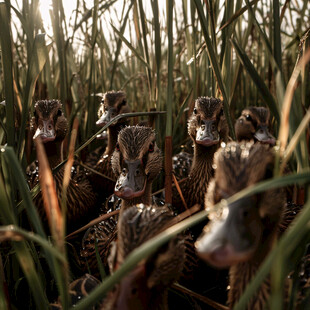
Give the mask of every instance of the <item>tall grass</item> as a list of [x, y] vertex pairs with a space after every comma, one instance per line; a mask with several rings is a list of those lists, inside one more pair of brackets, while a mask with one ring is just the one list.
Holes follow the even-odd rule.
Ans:
[[[224, 100], [224, 110], [230, 129], [230, 136], [234, 138], [234, 122], [244, 107], [252, 105], [268, 106], [272, 116], [273, 133], [278, 137], [279, 158], [290, 164], [292, 175], [281, 178], [281, 163], [275, 178], [254, 188], [244, 190], [230, 201], [273, 186], [296, 185], [297, 191], [303, 187], [305, 194], [305, 207], [295, 224], [283, 237], [268, 257], [235, 309], [244, 309], [246, 303], [272, 268], [272, 290], [270, 305], [274, 310], [282, 307], [282, 284], [289, 271], [285, 264], [291, 260], [290, 267], [295, 267], [301, 255], [297, 250], [309, 242], [309, 164], [309, 115], [310, 77], [309, 52], [310, 4], [307, 0], [295, 2], [271, 1], [242, 1], [184, 0], [160, 2], [156, 0], [108, 1], [95, 1], [78, 0], [69, 21], [61, 0], [53, 0], [50, 9], [52, 21], [52, 35], [46, 34], [37, 0], [17, 2], [6, 0], [0, 3], [0, 102], [5, 99], [6, 105], [0, 105], [0, 199], [0, 236], [1, 246], [0, 269], [0, 308], [21, 306], [16, 296], [21, 291], [30, 293], [23, 303], [24, 309], [45, 309], [49, 300], [45, 289], [50, 286], [44, 272], [45, 264], [55, 281], [65, 309], [69, 308], [65, 284], [66, 276], [61, 274], [68, 264], [65, 251], [46, 235], [31, 199], [37, 190], [30, 192], [26, 184], [24, 171], [35, 154], [29, 131], [29, 115], [33, 110], [33, 102], [38, 99], [57, 98], [62, 100], [71, 128], [76, 117], [79, 121], [76, 156], [96, 148], [95, 134], [98, 130], [95, 124], [100, 94], [112, 89], [125, 89], [132, 111], [141, 112], [154, 108], [158, 111], [167, 111], [166, 116], [158, 115], [156, 121], [157, 140], [161, 148], [165, 148], [165, 138], [171, 141], [171, 149], [166, 148], [166, 160], [171, 159], [171, 153], [177, 153], [188, 138], [186, 121], [197, 96], [218, 96]], [[78, 305], [76, 309], [87, 309], [96, 302], [125, 274], [141, 260], [174, 235], [202, 220], [208, 214], [204, 211], [170, 228], [132, 253], [114, 276], [108, 278], [91, 294]], [[24, 211], [34, 230], [30, 232], [20, 227]], [[290, 308], [294, 308], [295, 292], [292, 288]], [[8, 287], [10, 298], [4, 293]]]

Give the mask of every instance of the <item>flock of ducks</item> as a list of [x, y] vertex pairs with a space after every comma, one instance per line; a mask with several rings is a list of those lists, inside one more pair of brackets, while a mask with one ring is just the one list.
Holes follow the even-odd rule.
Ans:
[[[280, 228], [288, 208], [284, 189], [271, 189], [263, 193], [244, 198], [222, 208], [220, 213], [213, 206], [245, 188], [272, 177], [275, 157], [272, 146], [276, 143], [269, 130], [270, 114], [268, 108], [252, 107], [244, 109], [235, 124], [236, 141], [230, 141], [227, 124], [223, 110], [223, 103], [220, 99], [209, 97], [199, 97], [195, 102], [193, 112], [188, 121], [188, 133], [193, 143], [193, 154], [188, 154], [190, 169], [182, 169], [189, 172], [186, 181], [180, 184], [184, 202], [176, 190], [173, 194], [172, 206], [157, 204], [152, 200], [152, 185], [162, 168], [163, 155], [156, 143], [156, 134], [152, 128], [145, 126], [130, 126], [126, 117], [108, 126], [106, 147], [101, 147], [90, 154], [84, 163], [90, 170], [80, 169], [78, 161], [74, 164], [67, 192], [67, 231], [72, 231], [100, 215], [111, 212], [108, 201], [119, 201], [113, 205], [114, 210], [119, 208], [119, 214], [91, 227], [83, 236], [80, 248], [80, 259], [84, 274], [91, 270], [93, 276], [86, 274], [69, 285], [73, 303], [99, 284], [99, 272], [96, 254], [96, 244], [106, 272], [113, 273], [133, 250], [165, 229], [174, 218], [188, 208], [198, 205], [200, 210], [206, 208], [209, 212], [209, 220], [187, 232], [181, 233], [149, 258], [143, 261], [106, 296], [99, 309], [169, 309], [168, 290], [174, 282], [189, 283], [185, 271], [193, 254], [200, 264], [229, 269], [229, 278], [222, 284], [229, 287], [227, 302], [225, 292], [220, 300], [231, 308], [239, 299], [249, 282], [272, 247], [280, 232]], [[41, 137], [51, 168], [57, 166], [63, 159], [63, 142], [69, 128], [59, 100], [39, 100], [35, 104], [31, 127], [34, 139]], [[124, 91], [112, 91], [105, 94], [99, 108], [97, 126], [103, 126], [115, 116], [130, 111]], [[264, 309], [270, 292], [270, 284], [268, 279], [248, 305], [248, 309]], [[37, 162], [33, 162], [27, 170], [28, 183], [32, 189], [39, 181]], [[54, 174], [57, 195], [61, 200], [63, 167]], [[42, 195], [38, 194], [34, 202], [43, 220], [45, 220]], [[50, 308], [61, 309], [59, 303], [54, 303]], [[192, 282], [204, 283], [202, 279], [193, 278]], [[209, 282], [215, 281], [206, 274]]]

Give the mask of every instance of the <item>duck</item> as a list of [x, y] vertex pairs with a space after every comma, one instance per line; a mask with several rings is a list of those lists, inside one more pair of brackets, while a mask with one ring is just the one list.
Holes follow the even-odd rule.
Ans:
[[[279, 229], [285, 209], [285, 191], [281, 188], [270, 189], [264, 192], [240, 199], [230, 204], [225, 204], [226, 199], [243, 189], [262, 181], [272, 178], [275, 158], [274, 150], [267, 145], [252, 142], [242, 142], [244, 143], [231, 142], [225, 147], [219, 149], [215, 156], [215, 176], [209, 185], [205, 200], [205, 207], [209, 212], [210, 221], [205, 227], [196, 244], [198, 255], [209, 264], [217, 268], [229, 268], [229, 281], [230, 289], [228, 293], [228, 305], [231, 310], [241, 296], [246, 287], [257, 271], [271, 249], [279, 234]], [[270, 293], [270, 281], [266, 280], [261, 286], [255, 296], [247, 305], [247, 309], [264, 309]], [[213, 206], [222, 201], [222, 209], [216, 211]]]
[[[159, 174], [162, 167], [162, 154], [156, 143], [156, 139], [155, 132], [152, 128], [143, 126], [128, 126], [120, 130], [116, 145], [111, 160], [111, 165], [116, 177], [116, 181], [114, 195], [107, 200], [105, 209], [109, 212], [114, 211], [119, 208], [121, 213], [126, 209], [140, 203], [147, 205], [152, 205], [152, 185], [153, 181]], [[81, 259], [81, 264], [93, 272], [97, 277], [98, 269], [98, 264], [96, 256], [96, 251], [95, 242], [97, 242], [98, 250], [104, 267], [107, 273], [107, 260], [110, 247], [117, 235], [117, 226], [118, 216], [114, 215], [98, 224], [91, 227], [86, 231], [82, 240]]]
[[[212, 166], [214, 154], [221, 144], [226, 142], [228, 138], [228, 127], [223, 110], [223, 103], [219, 98], [209, 97], [200, 97], [195, 100], [195, 104], [192, 115], [188, 121], [188, 133], [193, 142], [193, 149], [194, 151], [193, 160], [189, 175], [187, 179], [181, 187], [184, 198], [188, 208], [198, 204], [202, 210], [203, 209], [204, 203], [204, 195], [207, 189], [208, 182], [212, 178], [214, 170]], [[173, 194], [173, 205], [179, 207], [183, 204], [180, 202], [177, 194]], [[184, 211], [183, 207], [180, 211]]]
[[[63, 144], [68, 132], [68, 122], [63, 112], [62, 102], [56, 99], [50, 100], [38, 100], [34, 106], [34, 114], [31, 120], [31, 130], [33, 134], [33, 140], [40, 138], [43, 144], [51, 170], [63, 161]], [[90, 183], [83, 175], [82, 171], [80, 172], [78, 164], [75, 163], [71, 174], [71, 178], [67, 190], [67, 209], [66, 213], [67, 219], [67, 229], [71, 231], [89, 219], [90, 215], [95, 212], [94, 208], [96, 199], [96, 196]], [[27, 168], [27, 178], [28, 184], [31, 190], [38, 183], [40, 178], [37, 160]], [[62, 190], [62, 185], [64, 173], [64, 166], [53, 175], [58, 201], [61, 202]], [[46, 222], [46, 215], [44, 209], [41, 191], [33, 201], [42, 219]]]
[[[236, 138], [238, 142], [245, 141], [253, 141], [256, 143], [261, 143], [269, 145], [271, 147], [275, 146], [276, 140], [274, 136], [270, 132], [270, 113], [269, 109], [264, 107], [260, 107], [250, 106], [242, 111], [241, 115], [235, 123], [235, 128]], [[291, 215], [287, 212], [288, 221], [291, 216], [295, 217], [295, 213], [300, 211], [302, 205], [300, 203], [298, 204], [295, 198], [295, 194], [296, 188], [292, 185], [286, 187], [287, 203], [291, 208], [286, 209], [287, 211], [291, 210]], [[284, 174], [288, 174], [292, 171], [287, 164], [284, 169]]]
[[241, 114], [239, 118], [235, 121], [235, 129], [236, 139], [239, 143], [243, 140], [248, 141], [253, 140], [256, 142], [265, 143], [274, 146], [276, 141], [274, 136], [270, 133], [269, 129], [270, 125], [270, 112], [268, 108], [262, 107], [251, 106], [244, 109]]
[[[111, 164], [111, 158], [116, 146], [119, 131], [128, 124], [128, 120], [126, 118], [122, 118], [109, 126], [107, 130], [107, 147], [100, 147], [93, 152], [91, 154], [88, 158], [85, 163], [94, 170], [108, 177], [105, 178], [93, 172], [89, 173], [89, 178], [94, 188], [94, 191], [98, 192], [102, 202], [113, 193], [115, 183], [115, 179]], [[130, 113], [130, 108], [127, 102], [125, 91], [109, 91], [104, 94], [98, 110], [98, 118], [96, 125], [100, 127], [104, 126], [115, 117], [120, 114], [126, 113]]]
[[[161, 247], [150, 257], [143, 260], [127, 275], [123, 278], [113, 291], [108, 292], [107, 298], [103, 301], [101, 309], [108, 310], [126, 309], [130, 310], [141, 309], [168, 309], [168, 290], [174, 282], [178, 280], [182, 272], [186, 258], [184, 236], [180, 234], [173, 238], [165, 245]], [[111, 263], [110, 267], [114, 270], [123, 264], [130, 253], [147, 241], [155, 236], [169, 226], [169, 222], [173, 220], [174, 216], [173, 212], [166, 206], [159, 208], [155, 205], [146, 205], [141, 203], [133, 206], [127, 207], [120, 215], [118, 225], [118, 237], [114, 252], [111, 252], [109, 259]]]
[[117, 144], [111, 160], [112, 168], [117, 179], [114, 192], [116, 196], [122, 199], [121, 212], [132, 205], [143, 203], [147, 205], [151, 204], [152, 194], [152, 184], [154, 180], [159, 174], [162, 168], [162, 154], [156, 143], [156, 139], [155, 132], [152, 128], [143, 126], [128, 126], [120, 131]]
[[[203, 96], [196, 99], [192, 114], [188, 121], [187, 127], [189, 136], [193, 142], [193, 160], [189, 175], [187, 179], [180, 186], [187, 208], [198, 205], [201, 211], [204, 207], [204, 198], [208, 185], [214, 174], [214, 168], [213, 164], [215, 152], [224, 144], [228, 141], [228, 126], [223, 109], [223, 103], [221, 99], [213, 97], [207, 97]], [[192, 290], [208, 297], [221, 304], [226, 301], [227, 270], [220, 271], [205, 264], [197, 255], [194, 244], [208, 220], [208, 219], [190, 228], [193, 258], [193, 262], [190, 273], [185, 273], [181, 279], [181, 283]], [[178, 193], [174, 189], [173, 193], [172, 206], [173, 211], [177, 214], [184, 211], [184, 207]], [[206, 277], [208, 280], [201, 284], [200, 281], [201, 276]]]

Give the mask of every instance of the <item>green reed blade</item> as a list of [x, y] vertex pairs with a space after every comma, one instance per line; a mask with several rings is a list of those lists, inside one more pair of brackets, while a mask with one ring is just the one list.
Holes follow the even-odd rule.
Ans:
[[122, 32], [117, 30], [118, 29], [114, 28], [116, 27], [111, 24], [112, 27], [115, 32], [119, 37], [121, 41], [125, 43], [126, 45], [134, 54], [146, 67], [150, 69], [150, 65], [146, 62], [136, 49], [132, 46], [130, 42], [124, 37]]
[[[120, 52], [121, 48], [122, 40], [120, 37], [119, 40], [117, 42], [117, 48], [115, 52], [115, 56], [114, 58], [111, 76], [110, 81], [110, 90], [114, 89], [113, 88], [113, 83], [114, 77], [117, 67], [118, 59]], [[133, 1], [129, 6], [124, 18], [123, 23], [119, 32], [119, 34], [123, 36], [127, 24], [128, 16], [129, 18], [129, 13], [133, 5]], [[113, 25], [112, 26], [113, 28]]]
[[273, 26], [274, 30], [273, 35], [273, 43], [274, 57], [276, 61], [280, 71], [282, 71], [282, 56], [281, 45], [280, 20], [280, 15], [279, 17], [280, 11], [279, 4], [279, 0], [273, 0]]
[[11, 30], [10, 28], [8, 11], [5, 3], [0, 3], [0, 35], [1, 51], [1, 55], [3, 67], [6, 104], [6, 122], [7, 138], [7, 142], [9, 146], [15, 146], [15, 142], [14, 103], [13, 77], [13, 61], [11, 41]]
[[67, 97], [67, 81], [66, 54], [64, 38], [64, 33], [62, 25], [63, 25], [63, 17], [61, 13], [62, 9], [62, 1], [58, 0], [53, 0], [52, 5], [53, 3], [53, 17], [52, 19], [53, 31], [57, 48], [58, 59], [59, 63], [59, 71], [60, 96], [60, 100], [65, 104]]
[[245, 52], [237, 42], [234, 38], [230, 40], [235, 50], [240, 61], [249, 74], [253, 81], [257, 87], [262, 98], [270, 109], [273, 114], [278, 122], [279, 124], [280, 119], [278, 109], [274, 99], [272, 95], [261, 78]]
[[23, 205], [27, 212], [29, 220], [31, 221], [37, 232], [41, 237], [46, 237], [45, 233], [43, 230], [41, 222], [38, 214], [33, 204], [28, 187], [25, 180], [23, 172], [16, 156], [13, 149], [11, 147], [7, 147], [2, 150], [2, 155], [5, 160], [7, 165], [11, 167], [15, 181], [18, 185], [19, 190], [21, 196], [23, 200]]
[[[248, 6], [246, 4], [245, 6], [235, 12], [220, 28], [219, 31], [221, 31], [227, 27], [241, 16], [242, 16], [242, 14], [248, 10]], [[255, 5], [259, 0], [253, 0], [248, 4], [251, 6]]]
[[19, 242], [23, 240], [34, 241], [32, 242], [36, 243], [46, 250], [48, 254], [53, 256], [62, 262], [65, 262], [65, 258], [62, 253], [61, 253], [46, 239], [32, 232], [29, 232], [17, 226], [13, 225], [8, 225], [10, 226], [0, 226], [0, 239], [2, 242], [5, 241], [14, 241]]
[[206, 17], [205, 16], [203, 10], [202, 5], [200, 0], [194, 0], [200, 21], [204, 37], [206, 44], [209, 57], [212, 68], [216, 77], [216, 79], [223, 97], [224, 106], [224, 110], [225, 116], [227, 120], [232, 138], [235, 139], [234, 127], [233, 127], [231, 118], [229, 110], [229, 104], [225, 86], [221, 75], [218, 61], [215, 53], [213, 48], [214, 48], [209, 37]]
[[[18, 241], [20, 242], [13, 241], [12, 243], [13, 249], [14, 247], [16, 257], [23, 271], [28, 283], [35, 301], [36, 305], [38, 309], [47, 309], [48, 302], [43, 285], [41, 280], [38, 276], [35, 265], [40, 263], [38, 261], [34, 262], [33, 258], [32, 258], [26, 241]], [[11, 204], [9, 202], [7, 194], [5, 191], [4, 183], [1, 174], [0, 177], [0, 199], [2, 203], [1, 211], [2, 219], [4, 220], [3, 216], [6, 216], [5, 220], [8, 224], [17, 222], [12, 214], [13, 212]]]
[[186, 107], [188, 106], [189, 100], [191, 97], [193, 90], [193, 88], [191, 88], [187, 96], [183, 102], [181, 106], [175, 121], [175, 124], [173, 130], [172, 136], [174, 137], [176, 133], [179, 126], [180, 126], [179, 121]]
[[37, 34], [35, 38], [30, 57], [29, 66], [27, 72], [26, 85], [24, 95], [21, 123], [19, 134], [18, 147], [18, 156], [21, 161], [24, 153], [25, 137], [26, 123], [29, 117], [29, 109], [32, 103], [32, 99], [37, 79], [44, 66], [48, 56], [47, 50], [45, 42], [45, 34]]
[[[146, 62], [146, 63], [150, 64], [150, 60], [148, 42], [147, 37], [148, 31], [146, 22], [146, 18], [143, 6], [142, 0], [138, 0], [139, 8], [140, 18], [142, 29], [143, 45], [144, 51], [144, 55]], [[152, 82], [152, 78], [150, 66], [148, 66], [147, 69], [147, 75], [148, 79], [149, 89], [151, 89]]]

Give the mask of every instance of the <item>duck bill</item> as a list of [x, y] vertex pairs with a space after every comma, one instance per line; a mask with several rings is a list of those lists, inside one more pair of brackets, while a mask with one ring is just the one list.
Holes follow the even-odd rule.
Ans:
[[217, 130], [212, 128], [216, 128], [215, 120], [202, 120], [202, 124], [201, 125], [197, 131], [196, 136], [196, 143], [205, 146], [211, 146], [219, 143], [219, 134]]
[[52, 141], [54, 141], [56, 137], [56, 134], [54, 126], [51, 120], [43, 120], [42, 122], [42, 126], [38, 127], [33, 137], [33, 141], [34, 140], [38, 137], [40, 137], [42, 142], [44, 143]]
[[[245, 201], [237, 201], [230, 206], [227, 218], [221, 221], [211, 222], [205, 227], [203, 232], [195, 244], [198, 255], [204, 260], [210, 264], [218, 268], [226, 268], [241, 262], [249, 260], [253, 255], [256, 250], [261, 234], [261, 227], [256, 208], [251, 208], [254, 210], [244, 209], [244, 205]], [[243, 216], [247, 211], [247, 217]]]
[[[117, 115], [116, 110], [114, 107], [109, 107], [108, 110], [103, 113], [103, 114], [96, 123], [97, 126], [103, 127], [109, 122], [113, 119], [114, 115]], [[115, 122], [110, 125], [114, 125], [118, 122]]]
[[104, 140], [108, 138], [108, 136], [107, 131], [103, 131], [102, 133], [97, 135], [96, 138], [100, 140]]
[[123, 199], [128, 200], [142, 196], [145, 192], [147, 180], [147, 175], [145, 174], [143, 166], [140, 160], [138, 160], [131, 162], [125, 160], [126, 172], [121, 174], [116, 183], [114, 192], [116, 196]]
[[111, 119], [109, 111], [108, 111], [104, 113], [103, 114], [96, 123], [96, 125], [100, 127], [104, 127], [110, 120]]
[[274, 146], [276, 141], [274, 137], [270, 134], [267, 126], [260, 126], [256, 132], [255, 131], [254, 137], [256, 140], [262, 143], [269, 144], [272, 146]]

